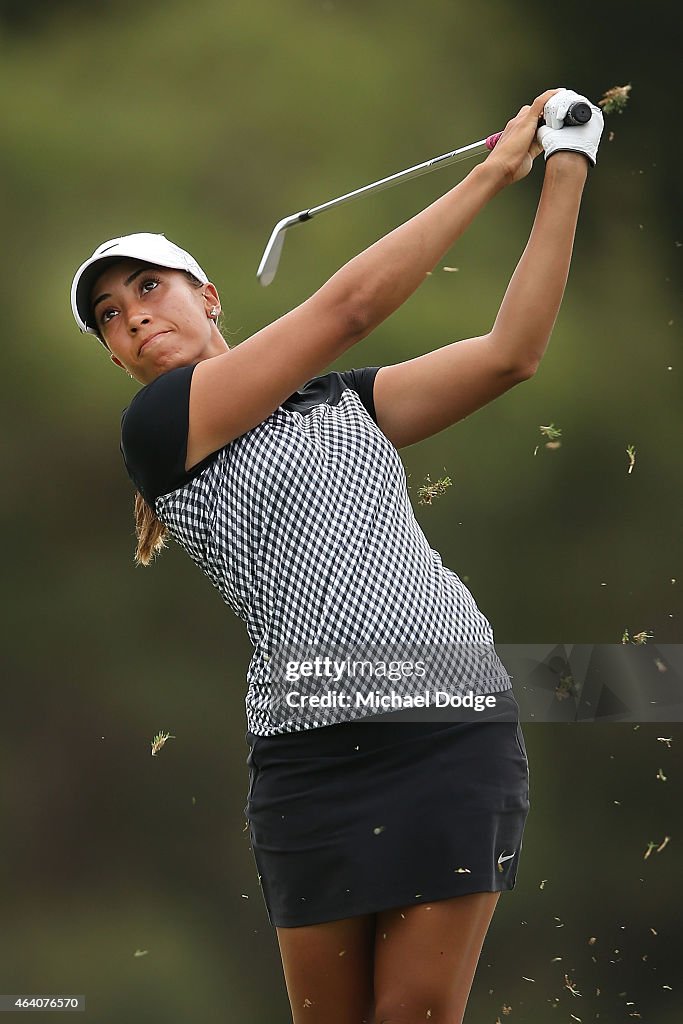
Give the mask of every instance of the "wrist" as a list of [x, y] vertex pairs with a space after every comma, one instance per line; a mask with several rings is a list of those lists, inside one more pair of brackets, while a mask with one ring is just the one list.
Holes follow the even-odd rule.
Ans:
[[586, 178], [591, 164], [589, 158], [583, 153], [576, 151], [560, 150], [551, 154], [545, 161], [545, 175], [554, 174], [570, 175], [576, 178]]
[[511, 176], [500, 162], [489, 157], [474, 167], [470, 174], [475, 175], [484, 185], [490, 192], [492, 196], [503, 190], [507, 185], [511, 183]]

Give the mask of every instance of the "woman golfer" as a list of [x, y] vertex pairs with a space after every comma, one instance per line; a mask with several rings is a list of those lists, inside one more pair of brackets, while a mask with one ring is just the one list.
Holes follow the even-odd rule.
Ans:
[[[246, 624], [253, 647], [246, 699], [249, 789], [245, 812], [267, 912], [277, 934], [294, 1024], [457, 1024], [462, 1020], [480, 951], [501, 891], [514, 888], [529, 801], [526, 751], [510, 680], [494, 651], [492, 628], [467, 588], [431, 548], [413, 514], [398, 450], [441, 431], [533, 375], [544, 353], [565, 289], [583, 186], [595, 158], [604, 120], [597, 106], [584, 127], [559, 127], [575, 92], [549, 89], [512, 117], [496, 147], [460, 184], [346, 264], [309, 299], [232, 349], [219, 331], [220, 295], [193, 257], [160, 234], [134, 234], [106, 242], [78, 269], [72, 286], [75, 320], [103, 343], [114, 363], [143, 385], [122, 415], [121, 450], [136, 491], [137, 562], [146, 566], [171, 534]], [[532, 233], [490, 331], [396, 364], [324, 373], [327, 367], [367, 336], [411, 295], [491, 198], [529, 172], [534, 157], [545, 150], [545, 175]], [[471, 695], [455, 718], [417, 700], [430, 690]], [[357, 652], [371, 673], [355, 674]]]

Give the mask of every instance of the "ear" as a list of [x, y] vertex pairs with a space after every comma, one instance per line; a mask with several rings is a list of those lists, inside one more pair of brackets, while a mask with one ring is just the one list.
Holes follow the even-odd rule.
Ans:
[[216, 289], [212, 283], [208, 283], [203, 286], [202, 293], [207, 317], [210, 316], [211, 310], [216, 306], [220, 307], [220, 298]]
[[120, 368], [125, 369], [125, 367], [123, 363], [112, 353], [110, 356], [111, 361], [120, 367]]

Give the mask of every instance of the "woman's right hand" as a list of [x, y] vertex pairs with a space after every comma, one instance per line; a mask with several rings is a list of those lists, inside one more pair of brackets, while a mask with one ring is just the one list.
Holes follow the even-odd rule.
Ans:
[[550, 89], [535, 98], [532, 104], [523, 106], [515, 117], [509, 120], [502, 134], [485, 162], [489, 162], [500, 170], [506, 184], [510, 184], [526, 176], [532, 168], [533, 159], [544, 150], [536, 138], [539, 121], [542, 117], [545, 104], [560, 89]]

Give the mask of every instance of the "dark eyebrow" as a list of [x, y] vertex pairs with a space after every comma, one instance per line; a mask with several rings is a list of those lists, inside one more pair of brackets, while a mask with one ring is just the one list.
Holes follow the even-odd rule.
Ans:
[[[124, 285], [127, 286], [140, 274], [149, 269], [148, 267], [142, 267], [134, 272], [125, 280]], [[102, 293], [92, 304], [92, 310], [94, 311], [96, 305], [103, 300], [111, 297], [111, 293]]]

